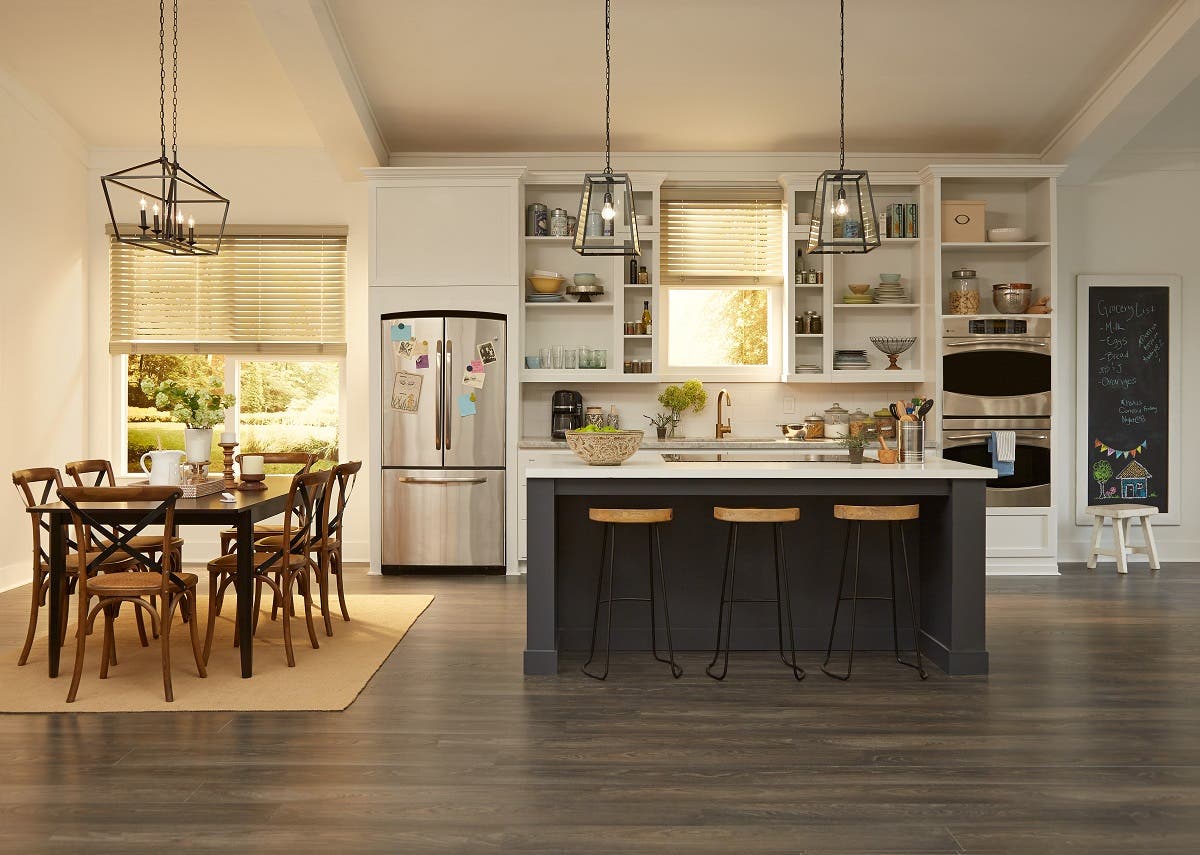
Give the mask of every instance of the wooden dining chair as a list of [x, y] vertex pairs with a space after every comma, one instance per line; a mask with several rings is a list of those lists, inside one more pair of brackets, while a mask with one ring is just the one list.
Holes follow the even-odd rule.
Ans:
[[[43, 534], [50, 532], [50, 523], [39, 513], [30, 513], [33, 539], [32, 560], [33, 576], [31, 609], [25, 641], [17, 664], [26, 665], [35, 638], [39, 611], [48, 602], [50, 561], [48, 545], [43, 543]], [[57, 502], [57, 490], [62, 486], [60, 474], [56, 468], [47, 467], [19, 470], [12, 473], [12, 480], [26, 508]], [[66, 561], [67, 584], [63, 586], [60, 635], [64, 640], [70, 594], [77, 589], [77, 577], [81, 563], [75, 540], [68, 538], [68, 553]], [[118, 571], [128, 569], [133, 563], [130, 558], [113, 555], [99, 564], [94, 572], [111, 570]], [[82, 562], [84, 566], [99, 556], [99, 551], [86, 551]]]
[[[104, 635], [99, 678], [107, 679], [115, 637], [113, 627], [121, 605], [130, 604], [137, 610], [147, 612], [159, 638], [165, 699], [173, 702], [170, 654], [170, 632], [175, 611], [181, 608], [188, 613], [192, 649], [199, 677], [206, 677], [198, 630], [196, 574], [182, 573], [176, 562], [178, 553], [170, 545], [175, 532], [174, 511], [182, 490], [169, 486], [130, 486], [126, 487], [62, 487], [58, 496], [69, 507], [78, 542], [83, 542], [92, 531], [109, 544], [86, 566], [99, 565], [112, 556], [126, 555], [146, 569], [125, 572], [83, 573], [78, 574], [76, 653], [73, 676], [67, 699], [68, 704], [76, 699], [84, 665], [87, 632], [99, 614], [104, 614]], [[104, 506], [124, 503], [155, 503], [134, 524], [118, 525], [102, 521]], [[133, 546], [133, 538], [144, 535], [150, 526], [163, 526], [155, 558]], [[157, 610], [149, 603], [152, 596], [158, 597], [159, 606]]]
[[[343, 540], [342, 535], [345, 511], [362, 465], [362, 461], [352, 461], [336, 465], [331, 472], [330, 490], [336, 485], [336, 499], [331, 495], [322, 512], [317, 515], [316, 534], [310, 545], [310, 553], [314, 558], [321, 609], [327, 637], [333, 635], [329, 591], [331, 578], [336, 578], [338, 598], [343, 620], [350, 621], [345, 599], [342, 572]], [[258, 548], [279, 548], [282, 543], [282, 535], [269, 535], [255, 541]], [[272, 604], [271, 618], [275, 621], [280, 603], [276, 601]]]
[[[309, 553], [332, 477], [332, 471], [327, 470], [316, 472], [302, 471], [293, 476], [283, 517], [281, 537], [277, 548], [256, 548], [251, 557], [254, 570], [255, 606], [259, 599], [258, 593], [264, 585], [270, 589], [278, 602], [290, 603], [293, 590], [298, 586], [303, 599], [306, 623], [311, 645], [315, 650], [319, 648], [312, 612], [312, 579], [309, 572], [313, 565]], [[209, 561], [209, 610], [203, 657], [206, 662], [210, 656], [216, 621], [222, 607], [226, 590], [236, 580], [238, 557], [237, 553], [227, 553]], [[284, 607], [282, 620], [285, 655], [289, 667], [295, 667], [291, 630], [292, 609]], [[235, 630], [234, 643], [252, 643], [252, 639], [239, 639]], [[258, 613], [257, 607], [255, 611], [256, 625]]]
[[[294, 465], [299, 467], [297, 473], [307, 473], [317, 460], [317, 455], [301, 452], [263, 452], [253, 456], [263, 456], [265, 465]], [[237, 535], [236, 529], [232, 528], [220, 531], [220, 554], [225, 555], [234, 551]], [[283, 530], [280, 523], [261, 523], [254, 526], [255, 537], [279, 534]], [[240, 470], [243, 457], [248, 456], [248, 453], [235, 455], [235, 459]]]

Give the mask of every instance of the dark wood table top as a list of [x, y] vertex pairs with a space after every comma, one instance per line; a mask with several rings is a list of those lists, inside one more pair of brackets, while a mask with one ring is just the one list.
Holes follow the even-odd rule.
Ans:
[[[181, 498], [177, 501], [175, 511], [176, 522], [180, 524], [214, 523], [218, 524], [233, 522], [240, 515], [257, 509], [263, 510], [262, 506], [278, 506], [277, 514], [282, 510], [292, 479], [290, 475], [267, 476], [264, 482], [268, 489], [257, 491], [231, 491], [236, 501], [232, 502], [221, 502], [220, 492], [193, 499]], [[79, 507], [95, 511], [102, 510], [105, 516], [138, 518], [157, 504], [153, 502], [122, 502], [118, 503], [81, 503]], [[53, 516], [69, 516], [69, 509], [62, 501], [27, 507], [29, 513], [43, 513]]]

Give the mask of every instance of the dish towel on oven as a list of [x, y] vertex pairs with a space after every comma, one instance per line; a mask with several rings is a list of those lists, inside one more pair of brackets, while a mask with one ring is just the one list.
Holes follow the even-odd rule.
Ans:
[[992, 465], [1002, 477], [1014, 475], [1015, 447], [1015, 432], [1010, 430], [997, 430], [990, 432], [988, 440], [988, 449], [992, 458]]

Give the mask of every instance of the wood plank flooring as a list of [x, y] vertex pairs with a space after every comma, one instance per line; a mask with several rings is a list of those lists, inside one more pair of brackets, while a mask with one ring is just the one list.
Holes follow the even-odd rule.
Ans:
[[165, 852], [174, 849], [247, 852], [816, 853], [1131, 853], [1200, 851], [1200, 565], [1169, 565], [1154, 577], [1140, 564], [1124, 579], [1103, 565], [1095, 574], [1076, 568], [1057, 578], [988, 579], [990, 677], [949, 679], [935, 672], [926, 684], [882, 655], [864, 656], [846, 685], [819, 674], [815, 651], [801, 655], [810, 676], [798, 684], [772, 654], [735, 653], [723, 685], [703, 675], [704, 655], [682, 653], [685, 676], [677, 682], [644, 654], [617, 654], [607, 684], [580, 676], [575, 656], [557, 677], [523, 678], [524, 584], [520, 578], [352, 578], [353, 592], [423, 592], [438, 597], [354, 705], [343, 713], [210, 713], [0, 716], [0, 852]]

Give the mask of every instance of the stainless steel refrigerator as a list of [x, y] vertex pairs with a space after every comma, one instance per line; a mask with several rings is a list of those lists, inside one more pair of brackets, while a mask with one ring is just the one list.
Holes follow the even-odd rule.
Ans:
[[506, 321], [504, 315], [454, 311], [392, 313], [381, 317], [382, 355], [382, 572], [391, 574], [435, 571], [503, 572], [505, 567]]

